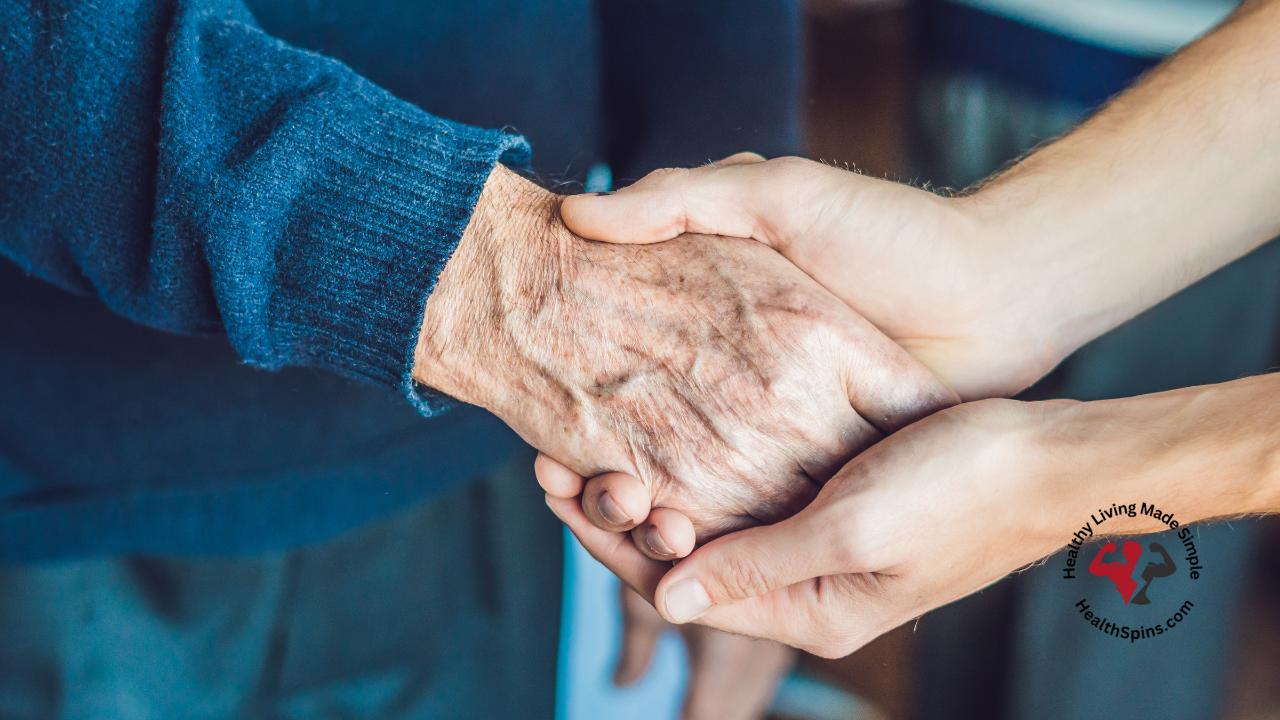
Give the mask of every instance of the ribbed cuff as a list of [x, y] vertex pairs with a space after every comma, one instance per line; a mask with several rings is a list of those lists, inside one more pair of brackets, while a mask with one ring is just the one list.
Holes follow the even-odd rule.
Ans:
[[295, 362], [402, 389], [412, 404], [426, 416], [448, 409], [451, 399], [413, 382], [411, 370], [426, 300], [463, 234], [488, 175], [498, 161], [527, 168], [531, 149], [522, 136], [470, 127], [435, 118], [368, 85], [365, 107], [350, 107], [328, 128], [320, 184], [308, 193], [306, 215], [297, 218], [277, 268], [281, 285], [291, 287], [270, 312], [276, 328], [292, 336]]

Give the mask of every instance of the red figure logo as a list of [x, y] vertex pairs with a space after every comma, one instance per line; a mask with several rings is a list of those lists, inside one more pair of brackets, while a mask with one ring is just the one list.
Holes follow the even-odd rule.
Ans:
[[1116, 544], [1110, 541], [1102, 547], [1089, 566], [1090, 574], [1100, 577], [1108, 577], [1115, 586], [1127, 606], [1137, 588], [1137, 583], [1132, 577], [1132, 573], [1143, 551], [1142, 545], [1138, 542], [1132, 541], [1125, 541], [1121, 552], [1126, 562], [1116, 562], [1106, 563], [1102, 562], [1103, 556], [1116, 551]]

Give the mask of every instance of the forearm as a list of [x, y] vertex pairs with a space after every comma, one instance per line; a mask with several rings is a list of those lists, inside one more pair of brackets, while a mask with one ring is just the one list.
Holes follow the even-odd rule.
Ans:
[[[1080, 403], [1050, 402], [1036, 405], [1043, 416], [1036, 442], [1039, 471], [1034, 482], [1042, 483], [1041, 499], [1045, 508], [1054, 508], [1053, 527], [1064, 531], [1079, 524], [1081, 518], [1111, 504], [1148, 503], [1173, 514], [1181, 524], [1214, 518], [1280, 511], [1280, 376], [1276, 374], [1125, 399]], [[1107, 527], [1110, 533], [1140, 533], [1164, 529], [1140, 514], [1137, 518], [1122, 517]]]
[[1064, 351], [1072, 350], [1280, 233], [1280, 1], [1249, 4], [1213, 33], [1187, 47], [1068, 136], [1038, 151], [961, 202], [995, 228], [989, 250], [1014, 266], [1028, 305], [1041, 308], [1045, 321], [1055, 324]]

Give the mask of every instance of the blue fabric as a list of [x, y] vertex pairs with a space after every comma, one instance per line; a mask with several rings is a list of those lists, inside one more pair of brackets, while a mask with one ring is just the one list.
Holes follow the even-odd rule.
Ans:
[[357, 720], [550, 720], [554, 717], [562, 526], [545, 507], [532, 470], [533, 454], [526, 448], [466, 486], [437, 494], [403, 512], [317, 545], [245, 557], [128, 556], [90, 559], [29, 567], [0, 564], [0, 717], [9, 720], [170, 720]]
[[114, 311], [152, 327], [178, 333], [225, 331], [242, 358], [258, 367], [313, 366], [388, 385], [406, 382], [425, 298], [461, 235], [486, 177], [499, 157], [527, 162], [529, 148], [521, 137], [449, 123], [399, 100], [334, 60], [288, 46], [262, 32], [244, 5], [234, 0], [120, 0], [104, 5], [70, 1], [65, 7], [10, 5], [1, 18], [5, 26], [3, 103], [7, 116], [0, 133], [6, 227], [0, 249], [25, 269], [68, 290], [97, 295]]
[[74, 295], [23, 274], [15, 265], [0, 259], [0, 377], [4, 378], [0, 417], [0, 560], [32, 561], [127, 552], [170, 553], [258, 553], [321, 540], [482, 474], [522, 445], [518, 437], [494, 416], [467, 405], [428, 420], [421, 417], [395, 392], [304, 367], [267, 372], [242, 363], [225, 336], [181, 336], [149, 329], [108, 311], [98, 299]]

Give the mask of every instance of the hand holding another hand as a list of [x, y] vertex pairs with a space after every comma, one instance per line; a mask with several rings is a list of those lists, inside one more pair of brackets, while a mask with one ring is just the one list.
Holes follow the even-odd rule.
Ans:
[[[1009, 520], [1010, 507], [1035, 505], [1027, 460], [1034, 445], [1031, 418], [1044, 407], [991, 400], [947, 410], [908, 427], [852, 460], [803, 511], [774, 525], [736, 533], [710, 543], [671, 569], [642, 557], [625, 538], [603, 534], [583, 522], [572, 501], [548, 500], [589, 550], [657, 604], [665, 617], [776, 640], [824, 655], [842, 655], [920, 613], [965, 595], [1050, 552], [1060, 540], [1033, 519]], [[969, 399], [1013, 394], [1048, 372], [1073, 348], [1062, 329], [1072, 317], [1036, 278], [1030, 252], [1012, 241], [972, 198], [950, 198], [793, 158], [767, 161], [746, 153], [700, 169], [660, 171], [608, 197], [578, 196], [565, 200], [565, 221], [584, 236], [621, 243], [655, 243], [687, 231], [748, 236], [771, 246], [858, 311]], [[679, 513], [658, 505], [634, 534], [635, 545], [651, 558], [670, 559], [648, 549], [651, 534], [676, 537], [680, 557], [694, 548], [681, 534]], [[581, 487], [586, 480], [544, 456], [537, 467], [540, 477], [558, 477], [558, 487]], [[1000, 529], [969, 539], [974, 524], [991, 521]], [[636, 482], [616, 473], [608, 481], [619, 489]], [[974, 542], [971, 556], [960, 549]]]
[[[1215, 29], [1181, 50], [1066, 136], [1028, 156], [969, 196], [948, 198], [795, 159], [769, 161], [743, 156], [695, 170], [663, 170], [609, 197], [571, 197], [562, 208], [568, 226], [586, 238], [626, 243], [659, 242], [686, 232], [750, 237], [776, 249], [948, 381], [969, 404], [941, 411], [894, 434], [852, 460], [825, 485], [812, 504], [791, 518], [712, 540], [672, 568], [645, 558], [629, 541], [591, 526], [573, 500], [548, 498], [553, 508], [593, 554], [644, 594], [652, 595], [663, 616], [779, 640], [824, 655], [842, 655], [904, 620], [963, 596], [1058, 548], [1098, 501], [1155, 497], [1185, 524], [1208, 518], [1274, 511], [1280, 504], [1276, 430], [1280, 383], [1273, 375], [1114, 401], [1022, 403], [981, 399], [1014, 394], [1050, 370], [1071, 351], [1280, 234], [1275, 127], [1280, 104], [1275, 69], [1280, 2], [1246, 3]], [[1161, 522], [1137, 513], [1108, 519], [1108, 534], [1162, 531]]]
[[[461, 242], [427, 303], [413, 377], [456, 398], [490, 409], [534, 445], [584, 477], [618, 470], [640, 479], [640, 485], [597, 479], [586, 488], [584, 508], [593, 522], [610, 530], [631, 530], [657, 505], [679, 511], [692, 522], [682, 530], [688, 543], [754, 524], [776, 522], [808, 504], [821, 486], [848, 459], [886, 434], [957, 400], [953, 392], [903, 350], [774, 251], [749, 240], [690, 236], [655, 245], [618, 245], [582, 240], [559, 222], [560, 199], [500, 167], [494, 171]], [[542, 479], [551, 494], [571, 497], [583, 490], [564, 475]]]
[[[1100, 503], [1153, 500], [1185, 525], [1210, 518], [1273, 511], [1280, 506], [1280, 475], [1274, 471], [1280, 387], [1276, 374], [1137, 397], [1093, 402], [982, 400], [943, 410], [898, 432], [856, 457], [825, 485], [813, 503], [794, 516], [771, 526], [751, 528], [710, 541], [674, 566], [648, 559], [623, 535], [593, 528], [573, 499], [547, 498], [551, 507], [595, 557], [650, 600], [665, 618], [778, 641], [830, 658], [847, 654], [884, 632], [930, 610], [963, 597], [1063, 547]], [[1112, 517], [1093, 537], [1160, 532], [1168, 527], [1158, 519], [1137, 513]]]
[[946, 380], [966, 400], [1014, 395], [1051, 370], [1079, 344], [1060, 328], [1072, 318], [1047, 275], [1051, 259], [1035, 257], [1036, 245], [1016, 237], [997, 220], [996, 213], [975, 197], [945, 197], [907, 185], [875, 179], [800, 158], [766, 160], [748, 152], [699, 168], [660, 170], [606, 197], [574, 196], [565, 199], [563, 214], [568, 227], [585, 238], [618, 243], [656, 243], [687, 233], [748, 237], [772, 247]]
[[858, 456], [826, 484], [813, 503], [792, 517], [770, 526], [750, 528], [711, 541], [674, 566], [643, 557], [625, 536], [593, 528], [573, 499], [547, 498], [552, 508], [595, 557], [653, 602], [662, 615], [673, 622], [693, 622], [730, 632], [774, 640], [826, 657], [844, 656], [881, 634], [929, 610], [965, 596], [1062, 546], [1075, 519], [1066, 507], [1042, 504], [1056, 492], [1045, 472], [1045, 431], [1068, 422], [1078, 403], [985, 400], [944, 410], [895, 434]]

